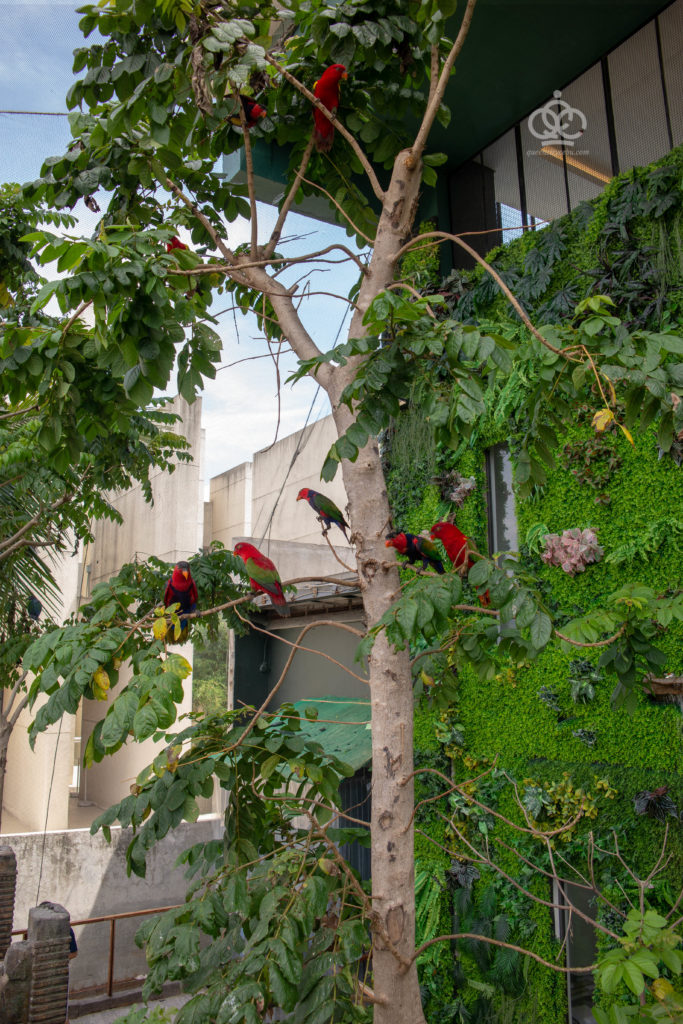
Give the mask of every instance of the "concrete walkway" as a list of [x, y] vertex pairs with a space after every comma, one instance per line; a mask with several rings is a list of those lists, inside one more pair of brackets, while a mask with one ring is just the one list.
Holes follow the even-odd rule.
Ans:
[[[78, 1017], [73, 1019], [73, 1024], [113, 1024], [136, 1007], [128, 1006], [99, 1011], [88, 1015]], [[177, 995], [166, 999], [150, 1001], [149, 1006], [150, 1010], [163, 1007], [169, 1010], [172, 1017], [173, 1011], [183, 1006], [189, 999], [190, 995]]]

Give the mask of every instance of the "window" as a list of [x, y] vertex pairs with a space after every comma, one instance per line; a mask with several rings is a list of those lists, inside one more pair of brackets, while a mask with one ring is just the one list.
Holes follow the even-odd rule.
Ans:
[[489, 551], [492, 553], [510, 550], [514, 551], [518, 549], [518, 536], [514, 494], [512, 483], [513, 479], [511, 458], [507, 444], [502, 443], [493, 446], [486, 451], [486, 475], [487, 483]]
[[[554, 912], [555, 934], [560, 941], [565, 941], [565, 958], [567, 967], [583, 967], [594, 963], [596, 952], [596, 937], [594, 927], [575, 913], [555, 908]], [[591, 1013], [594, 981], [592, 973], [567, 973], [568, 1017], [570, 1024], [595, 1024], [595, 1019]], [[562, 880], [563, 897], [556, 882], [553, 883], [553, 902], [557, 904], [569, 904], [592, 918], [596, 912], [596, 900], [592, 892], [570, 882]]]

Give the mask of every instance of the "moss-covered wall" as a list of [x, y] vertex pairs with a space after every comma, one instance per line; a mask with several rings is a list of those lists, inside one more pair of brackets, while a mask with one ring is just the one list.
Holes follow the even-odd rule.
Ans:
[[[648, 870], [659, 855], [665, 825], [635, 813], [633, 798], [638, 792], [666, 785], [679, 810], [683, 809], [683, 754], [680, 705], [654, 703], [642, 692], [633, 715], [609, 706], [614, 680], [598, 671], [592, 700], [574, 701], [571, 692], [572, 662], [597, 662], [599, 650], [565, 650], [555, 641], [531, 664], [502, 663], [494, 680], [483, 682], [468, 669], [459, 674], [457, 704], [444, 715], [421, 703], [416, 714], [416, 757], [419, 764], [436, 764], [459, 779], [468, 779], [494, 760], [524, 787], [526, 779], [540, 786], [566, 781], [587, 798], [592, 815], [579, 824], [562, 850], [570, 860], [581, 856], [589, 828], [602, 837], [616, 829], [624, 858], [637, 870]], [[578, 417], [559, 442], [556, 470], [549, 472], [547, 486], [529, 501], [516, 501], [522, 560], [538, 579], [548, 605], [568, 619], [595, 606], [627, 580], [637, 580], [661, 592], [683, 586], [683, 471], [670, 456], [660, 457], [653, 430], [636, 436], [633, 448], [621, 434], [607, 435], [614, 456], [610, 478], [597, 488], [580, 479], [582, 451], [571, 462], [563, 446], [580, 445], [594, 435], [587, 418]], [[677, 150], [664, 161], [617, 178], [593, 204], [543, 231], [531, 234], [490, 255], [522, 292], [546, 263], [545, 286], [526, 302], [539, 319], [561, 319], [579, 299], [610, 278], [620, 314], [659, 329], [683, 324], [683, 250], [681, 246], [683, 151]], [[455, 964], [447, 947], [422, 967], [429, 1024], [464, 1019], [464, 1009], [476, 1020], [562, 1024], [567, 1018], [565, 979], [531, 963], [520, 990], [496, 984], [493, 999], [484, 999], [486, 985], [504, 976], [505, 963], [495, 964], [461, 950]], [[516, 445], [505, 424], [481, 423], [473, 443], [456, 453], [433, 448], [411, 464], [398, 450], [390, 460], [389, 489], [399, 527], [419, 533], [456, 508], [443, 500], [434, 475], [453, 469], [476, 478], [477, 489], [457, 512], [456, 523], [486, 551], [485, 447], [500, 440]], [[555, 534], [572, 527], [594, 527], [605, 552], [603, 560], [573, 577], [542, 562], [538, 553], [523, 546], [528, 530], [540, 522]], [[432, 804], [418, 819], [417, 868], [431, 870], [441, 893], [439, 929], [452, 931], [452, 911], [463, 891], [446, 884], [451, 857], [442, 847], [455, 848]], [[483, 873], [472, 892], [494, 891], [492, 909], [506, 907], [513, 938], [528, 919], [536, 925], [523, 944], [552, 960], [557, 950], [548, 911], [514, 901], [511, 890]], [[494, 296], [479, 270], [466, 277], [458, 307], [462, 315], [515, 324], [501, 298]], [[683, 880], [683, 843], [680, 823], [671, 819], [670, 862], [664, 875], [673, 888]], [[675, 624], [656, 642], [668, 655], [667, 671], [683, 671], [683, 628]], [[614, 263], [633, 255], [632, 269], [650, 284], [628, 293], [629, 275]], [[514, 817], [514, 802], [503, 785], [489, 789], [487, 796]], [[399, 449], [412, 431], [394, 434]], [[417, 797], [429, 795], [429, 783], [422, 782]], [[665, 899], [665, 884], [652, 900]], [[506, 868], [515, 871], [514, 857]]]

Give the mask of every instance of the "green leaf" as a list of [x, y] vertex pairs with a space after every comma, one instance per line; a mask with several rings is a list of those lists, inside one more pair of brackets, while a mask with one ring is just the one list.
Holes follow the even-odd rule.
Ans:
[[530, 626], [530, 637], [533, 645], [536, 650], [540, 650], [546, 646], [551, 637], [553, 628], [551, 620], [548, 615], [542, 612], [537, 612]]
[[623, 964], [624, 972], [624, 979], [628, 987], [635, 995], [639, 995], [644, 991], [645, 985], [645, 981], [642, 973], [635, 965], [630, 958]]
[[141, 741], [151, 736], [156, 729], [158, 724], [158, 718], [156, 713], [148, 702], [140, 710], [136, 712], [133, 722], [133, 730], [136, 741]]

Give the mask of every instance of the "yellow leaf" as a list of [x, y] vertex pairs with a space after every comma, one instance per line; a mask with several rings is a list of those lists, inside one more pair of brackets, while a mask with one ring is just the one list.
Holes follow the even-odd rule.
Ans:
[[674, 993], [674, 988], [666, 978], [660, 977], [655, 979], [652, 985], [652, 991], [656, 998], [662, 1001]]
[[614, 420], [614, 414], [609, 408], [605, 408], [595, 413], [592, 421], [592, 425], [596, 431], [601, 432], [605, 430], [609, 423]]
[[93, 680], [96, 686], [105, 691], [109, 689], [110, 683], [109, 675], [104, 668], [100, 667], [96, 671], [93, 676]]
[[155, 638], [161, 640], [165, 638], [167, 630], [167, 626], [165, 618], [159, 618], [154, 621], [152, 629]]
[[626, 427], [619, 423], [617, 424], [622, 431], [626, 437], [630, 444], [634, 446], [634, 441], [630, 432]]

